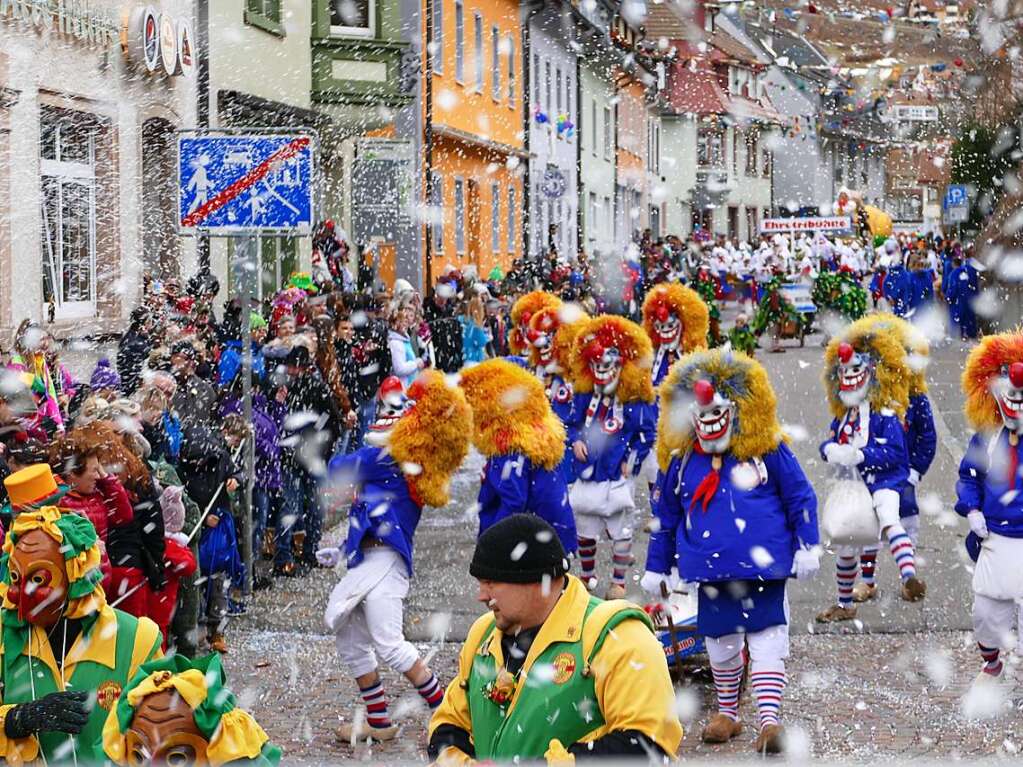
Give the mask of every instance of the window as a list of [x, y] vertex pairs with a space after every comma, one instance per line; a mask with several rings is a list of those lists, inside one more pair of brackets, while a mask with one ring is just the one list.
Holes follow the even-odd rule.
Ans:
[[745, 175], [755, 177], [757, 174], [757, 156], [759, 152], [757, 136], [752, 131], [746, 134], [745, 141], [746, 160], [745, 163]]
[[330, 0], [330, 31], [332, 35], [345, 36], [372, 37], [374, 33], [375, 0]]
[[562, 73], [560, 67], [557, 67], [555, 73], [556, 78], [555, 81], [555, 90], [556, 110], [559, 115], [562, 111], [563, 102], [562, 93]]
[[433, 247], [436, 253], [443, 253], [444, 244], [443, 177], [438, 173], [434, 171], [431, 175], [430, 191], [429, 189], [432, 220], [433, 238]]
[[491, 45], [492, 49], [491, 66], [492, 90], [492, 99], [498, 102], [501, 98], [501, 82], [500, 59], [500, 40], [498, 27], [494, 26], [491, 31]]
[[512, 36], [506, 38], [508, 62], [508, 106], [514, 109], [516, 97], [516, 80], [515, 57], [515, 50]]
[[613, 147], [612, 130], [612, 111], [610, 107], [605, 107], [603, 111], [603, 147], [604, 159], [608, 161], [612, 160]]
[[454, 213], [455, 241], [456, 253], [463, 254], [465, 250], [465, 209], [464, 180], [457, 177], [454, 181]]
[[464, 82], [464, 10], [461, 0], [456, 0], [455, 5], [455, 32], [456, 36], [455, 43], [456, 47], [455, 56], [455, 80], [460, 83]]
[[43, 295], [46, 302], [54, 307], [54, 316], [58, 318], [93, 316], [95, 312], [97, 268], [96, 144], [101, 130], [100, 124], [88, 116], [68, 111], [44, 108], [41, 113], [40, 131], [42, 248], [43, 264]]
[[835, 168], [834, 175], [836, 184], [842, 184], [844, 180], [844, 157], [835, 157]]
[[483, 23], [481, 14], [477, 12], [474, 15], [474, 37], [475, 59], [475, 88], [477, 93], [482, 93], [484, 89], [484, 40]]
[[531, 75], [533, 83], [533, 97], [534, 105], [542, 108], [541, 93], [541, 73], [540, 60], [538, 54], [534, 54], [532, 61], [532, 70]]
[[297, 237], [261, 237], [259, 242], [261, 266], [261, 280], [256, 289], [258, 300], [268, 299], [275, 295], [290, 278], [297, 268]]
[[551, 79], [551, 66], [549, 61], [544, 62], [545, 77], [544, 81], [545, 85], [544, 111], [550, 114], [552, 104], [551, 93], [552, 82]]
[[765, 146], [762, 150], [762, 176], [766, 178], [770, 177], [772, 172], [772, 154]]
[[596, 193], [590, 191], [589, 196], [589, 208], [588, 215], [589, 217], [587, 229], [589, 235], [589, 239], [595, 239], [599, 220], [598, 199]]
[[499, 184], [495, 183], [491, 185], [491, 213], [492, 235], [491, 249], [493, 254], [499, 253], [500, 248], [500, 232], [501, 218], [500, 211], [501, 207], [500, 188]]
[[511, 253], [515, 252], [515, 233], [517, 229], [516, 190], [514, 186], [509, 185], [508, 189], [507, 224], [506, 234], [507, 242], [507, 251]]
[[443, 73], [444, 40], [443, 25], [443, 12], [444, 0], [436, 0], [433, 4], [432, 15], [433, 30], [432, 39], [434, 49], [432, 53], [433, 71], [436, 73]]
[[746, 216], [746, 224], [747, 230], [745, 239], [750, 240], [756, 236], [758, 228], [757, 225], [757, 212], [755, 208], [746, 208], [745, 212]]
[[699, 128], [697, 138], [697, 158], [698, 166], [724, 168], [724, 138], [722, 133], [716, 130], [705, 128]]
[[276, 34], [283, 35], [284, 31], [281, 25], [281, 10], [282, 0], [246, 0], [246, 11], [244, 19], [246, 23]]
[[570, 74], [566, 73], [565, 78], [565, 111], [570, 117], [573, 113], [572, 106], [572, 79]]
[[614, 218], [613, 215], [611, 196], [605, 196], [603, 200], [603, 209], [604, 215], [602, 231], [606, 239], [608, 237], [613, 233], [611, 231]]
[[729, 239], [734, 241], [738, 238], [739, 234], [738, 230], [739, 226], [739, 210], [737, 206], [729, 206], [727, 212], [727, 230]]
[[732, 131], [732, 175], [737, 177], [738, 171], [739, 143], [739, 130], [733, 127]]
[[648, 144], [647, 151], [647, 170], [658, 175], [660, 171], [660, 123], [656, 120], [651, 120], [648, 124], [648, 129], [647, 140]]
[[591, 102], [590, 132], [591, 152], [595, 158], [597, 155], [598, 126], [597, 113], [597, 104], [596, 99], [592, 99]]

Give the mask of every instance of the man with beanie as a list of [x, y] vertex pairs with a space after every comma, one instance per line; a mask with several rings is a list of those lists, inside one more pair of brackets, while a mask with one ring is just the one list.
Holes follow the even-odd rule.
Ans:
[[664, 654], [646, 614], [626, 600], [604, 601], [589, 594], [580, 580], [568, 574], [568, 561], [554, 529], [534, 514], [516, 514], [496, 523], [479, 537], [469, 571], [479, 582], [478, 599], [491, 610], [473, 624], [460, 654], [458, 672], [430, 723], [428, 755], [442, 764], [466, 764], [471, 759], [505, 762], [538, 760], [574, 762], [576, 757], [675, 757], [683, 733], [675, 709], [675, 698]]

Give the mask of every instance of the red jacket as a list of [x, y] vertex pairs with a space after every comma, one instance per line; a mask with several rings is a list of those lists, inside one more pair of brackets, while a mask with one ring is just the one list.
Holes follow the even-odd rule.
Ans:
[[88, 496], [71, 491], [60, 500], [60, 507], [82, 515], [89, 519], [95, 527], [98, 539], [104, 543], [101, 566], [105, 579], [110, 575], [110, 563], [105, 547], [110, 529], [130, 525], [134, 522], [134, 511], [128, 494], [116, 476], [109, 475], [97, 481], [96, 491]]
[[167, 536], [165, 540], [165, 550], [164, 565], [165, 585], [161, 590], [152, 592], [147, 612], [149, 617], [159, 626], [164, 638], [163, 650], [166, 650], [168, 628], [175, 612], [180, 580], [194, 574], [197, 569], [197, 561], [190, 548], [181, 544], [175, 537]]

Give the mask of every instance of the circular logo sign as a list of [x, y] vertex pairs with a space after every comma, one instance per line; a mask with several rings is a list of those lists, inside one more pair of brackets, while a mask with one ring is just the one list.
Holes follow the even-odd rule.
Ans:
[[148, 6], [141, 11], [141, 54], [144, 65], [149, 72], [154, 72], [159, 64], [160, 54], [160, 40], [159, 17], [154, 7]]
[[168, 75], [175, 75], [178, 65], [177, 42], [178, 35], [174, 19], [167, 14], [161, 14], [159, 24], [159, 41], [161, 57], [164, 69]]
[[119, 697], [122, 691], [122, 686], [118, 683], [112, 680], [107, 680], [99, 685], [97, 689], [97, 704], [105, 710], [110, 711]]
[[178, 20], [177, 28], [178, 67], [181, 74], [185, 76], [190, 76], [194, 73], [195, 67], [195, 63], [193, 43], [193, 36], [191, 22], [183, 18]]
[[555, 657], [552, 664], [554, 670], [553, 677], [553, 683], [560, 685], [566, 683], [572, 676], [576, 668], [576, 660], [574, 655], [565, 651]]

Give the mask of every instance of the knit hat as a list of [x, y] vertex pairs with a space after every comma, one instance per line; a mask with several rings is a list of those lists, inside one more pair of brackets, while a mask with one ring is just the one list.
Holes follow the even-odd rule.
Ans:
[[545, 521], [533, 514], [524, 513], [512, 515], [491, 526], [478, 539], [469, 570], [471, 575], [477, 579], [520, 584], [540, 583], [547, 577], [552, 578], [565, 575], [569, 569], [569, 564], [563, 547], [554, 529]]
[[102, 389], [112, 389], [119, 390], [121, 385], [121, 380], [119, 374], [111, 366], [109, 358], [101, 358], [93, 372], [90, 379], [90, 386], [93, 390]]
[[180, 533], [184, 527], [186, 512], [183, 500], [183, 487], [169, 485], [164, 488], [160, 497], [160, 503], [165, 533], [169, 534]]
[[108, 758], [119, 766], [129, 763], [125, 736], [139, 707], [147, 696], [167, 690], [175, 690], [192, 709], [195, 725], [208, 742], [206, 756], [209, 767], [218, 767], [230, 763], [250, 762], [276, 766], [280, 760], [282, 750], [271, 742], [265, 732], [249, 713], [237, 707], [235, 697], [227, 687], [219, 655], [214, 653], [202, 658], [191, 660], [179, 654], [142, 664], [122, 691], [116, 703], [110, 710], [103, 729], [103, 747]]
[[259, 312], [250, 312], [250, 330], [263, 329], [267, 327], [267, 322]]

